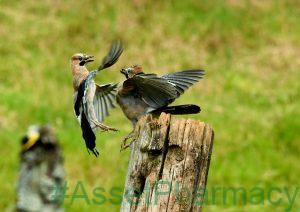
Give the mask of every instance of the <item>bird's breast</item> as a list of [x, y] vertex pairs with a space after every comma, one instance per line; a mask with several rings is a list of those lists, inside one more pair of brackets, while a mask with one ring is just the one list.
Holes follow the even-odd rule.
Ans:
[[135, 95], [117, 95], [116, 99], [118, 104], [119, 104], [123, 112], [126, 116], [129, 119], [133, 122], [136, 122], [142, 115], [146, 114], [149, 108], [149, 106], [139, 97]]

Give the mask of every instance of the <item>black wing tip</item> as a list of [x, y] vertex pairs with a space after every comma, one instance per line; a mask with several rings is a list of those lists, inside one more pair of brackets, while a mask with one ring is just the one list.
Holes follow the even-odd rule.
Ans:
[[121, 41], [122, 40], [117, 40], [113, 41], [110, 49], [110, 53], [115, 56], [117, 56], [117, 58], [120, 56], [124, 49], [123, 45]]
[[115, 46], [113, 45], [118, 46], [118, 49], [123, 50], [123, 42], [119, 39], [117, 39], [112, 42], [112, 46]]
[[109, 52], [103, 59], [102, 64], [99, 66], [98, 71], [105, 69], [115, 64], [118, 60], [122, 53], [124, 49], [121, 40], [116, 40], [112, 42]]

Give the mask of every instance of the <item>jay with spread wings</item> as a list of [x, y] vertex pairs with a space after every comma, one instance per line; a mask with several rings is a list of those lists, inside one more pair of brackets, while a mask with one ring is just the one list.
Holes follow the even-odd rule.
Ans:
[[73, 77], [74, 101], [74, 108], [75, 114], [80, 124], [82, 131], [82, 135], [85, 141], [86, 147], [96, 156], [100, 155], [96, 148], [96, 139], [95, 132], [97, 128], [106, 131], [110, 130], [115, 131], [117, 130], [103, 124], [104, 117], [108, 115], [108, 109], [115, 107], [114, 103], [117, 90], [116, 91], [117, 85], [108, 84], [100, 86], [94, 82], [94, 78], [100, 71], [109, 67], [116, 63], [123, 51], [122, 43], [114, 41], [108, 54], [103, 58], [102, 63], [97, 70], [89, 72], [85, 66], [88, 63], [93, 61], [93, 56], [85, 55], [87, 54], [77, 53], [71, 57], [71, 69]]
[[[157, 114], [164, 112], [175, 115], [184, 114], [192, 114], [199, 113], [201, 109], [198, 105], [189, 104], [173, 106], [168, 106], [173, 102], [191, 86], [200, 80], [204, 74], [204, 70], [186, 70], [159, 76], [155, 74], [150, 74], [144, 73], [142, 67], [137, 65], [121, 70], [121, 72], [126, 78], [125, 82], [118, 84], [108, 84], [100, 86], [95, 83], [93, 79], [98, 72], [113, 65], [118, 59], [122, 53], [123, 48], [120, 42], [115, 42], [112, 46], [108, 54], [103, 60], [101, 65], [97, 70], [89, 72], [84, 65], [94, 60], [93, 57], [81, 53], [73, 55], [71, 59], [71, 66], [73, 77], [74, 99], [74, 109], [82, 130], [82, 135], [88, 149], [98, 156], [99, 154], [96, 149], [95, 139], [96, 141], [95, 130], [99, 128], [104, 131], [110, 130], [115, 131], [116, 129], [107, 126], [102, 123], [105, 117], [109, 115], [108, 110], [114, 107], [115, 100], [121, 108], [124, 114], [132, 123], [134, 127], [141, 116], [150, 113]], [[134, 130], [123, 139], [123, 146], [126, 142], [126, 140], [134, 136]]]
[[[134, 65], [134, 66], [121, 70], [121, 73], [125, 75], [126, 79], [118, 88], [118, 91], [116, 97], [117, 102], [125, 115], [132, 123], [134, 128], [141, 115], [142, 116], [148, 113], [158, 114], [163, 112], [175, 115], [188, 114], [195, 114], [200, 112], [200, 107], [196, 105], [190, 104], [172, 106], [168, 106], [177, 98], [181, 95], [191, 86], [200, 80], [204, 74], [204, 70], [186, 70], [159, 76], [155, 74], [150, 74], [144, 73], [142, 67], [138, 65]], [[123, 145], [122, 149], [128, 147], [125, 143], [127, 139], [134, 137], [134, 130], [129, 135], [124, 138], [122, 145]]]
[[204, 74], [204, 70], [187, 70], [164, 75], [159, 77], [155, 74], [147, 74], [143, 72], [142, 67], [138, 65], [134, 65], [134, 66], [121, 70], [121, 73], [125, 75], [126, 79], [120, 87], [119, 85], [116, 97], [117, 103], [119, 104], [125, 115], [132, 123], [134, 127], [140, 117], [148, 113], [164, 112], [176, 115], [183, 114], [192, 114], [200, 112], [200, 107], [196, 105], [186, 104], [187, 105], [167, 106], [170, 104], [192, 85], [200, 80]]

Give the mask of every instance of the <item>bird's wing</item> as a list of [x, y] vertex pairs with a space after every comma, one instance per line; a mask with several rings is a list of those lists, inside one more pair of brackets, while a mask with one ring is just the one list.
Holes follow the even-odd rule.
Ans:
[[112, 45], [108, 54], [103, 58], [102, 63], [98, 68], [97, 70], [99, 71], [109, 67], [116, 63], [118, 59], [122, 53], [123, 51], [123, 47], [121, 42], [119, 41], [114, 41]]
[[[85, 112], [87, 113], [88, 105], [91, 101], [87, 101], [89, 97], [87, 96], [92, 94], [88, 91], [93, 87], [94, 89], [94, 83], [93, 79], [94, 79], [98, 72], [115, 64], [122, 53], [123, 51], [123, 47], [120, 41], [115, 41], [112, 45], [108, 54], [103, 58], [102, 63], [97, 70], [91, 71], [85, 81], [82, 83], [84, 87], [84, 91], [82, 99], [83, 99], [83, 107]], [[101, 113], [102, 115], [97, 117], [102, 117], [99, 121], [103, 120], [103, 118], [107, 115], [103, 115], [106, 113]], [[97, 85], [95, 93], [98, 97], [95, 96], [95, 98], [99, 98], [99, 93], [97, 94]], [[93, 101], [94, 106], [95, 105], [95, 101]], [[105, 97], [101, 97], [101, 99], [103, 98]]]
[[123, 89], [126, 90], [136, 90], [137, 94], [143, 99], [143, 101], [151, 107], [155, 109], [162, 107], [170, 103], [171, 102], [178, 96], [175, 87], [170, 84], [166, 79], [161, 78], [154, 74], [138, 74], [133, 77], [126, 80], [123, 84]]
[[[113, 94], [113, 90], [115, 89], [115, 85], [111, 85], [97, 86], [94, 82], [94, 78], [98, 72], [113, 65], [118, 59], [122, 53], [123, 49], [121, 42], [114, 42], [111, 47], [109, 53], [103, 58], [102, 63], [97, 70], [91, 71], [87, 77], [80, 85], [77, 94], [74, 98], [74, 107], [75, 113], [80, 122], [82, 130], [82, 134], [84, 139], [86, 143], [87, 148], [93, 152], [96, 156], [100, 154], [98, 152], [96, 149], [96, 144], [95, 142], [96, 138], [94, 132], [94, 125], [93, 120], [98, 119], [98, 121], [102, 121], [105, 116], [108, 115], [108, 108], [112, 106], [109, 100]], [[97, 106], [102, 105], [96, 109], [95, 109], [95, 105]]]
[[119, 84], [109, 84], [103, 85], [101, 86], [96, 84], [96, 89], [94, 98], [93, 102], [94, 106], [95, 114], [99, 122], [103, 122], [104, 118], [109, 115], [109, 109], [114, 108], [115, 108], [115, 104], [117, 89], [117, 85]]
[[203, 78], [204, 72], [203, 70], [185, 70], [183, 71], [177, 72], [160, 76], [163, 78], [167, 80], [172, 84], [174, 85], [176, 89], [179, 94], [180, 95], [184, 93], [184, 91], [197, 82], [201, 79]]

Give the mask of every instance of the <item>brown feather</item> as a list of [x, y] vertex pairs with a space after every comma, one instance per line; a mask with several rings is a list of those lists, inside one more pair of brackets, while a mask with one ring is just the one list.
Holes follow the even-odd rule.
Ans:
[[80, 85], [87, 77], [89, 73], [85, 66], [80, 66], [77, 60], [72, 60], [71, 63], [71, 67], [73, 78], [73, 87], [74, 91], [77, 91]]

